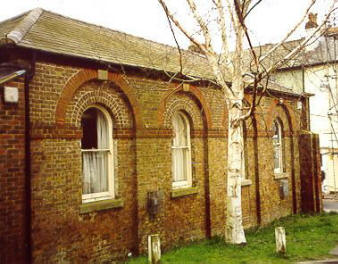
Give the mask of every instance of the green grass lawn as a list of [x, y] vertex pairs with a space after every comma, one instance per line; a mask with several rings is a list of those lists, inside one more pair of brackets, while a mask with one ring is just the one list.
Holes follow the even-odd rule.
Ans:
[[[170, 263], [181, 264], [220, 264], [224, 263], [229, 264], [236, 263], [240, 264], [271, 263], [275, 264], [282, 263], [292, 263], [297, 261], [315, 259], [320, 259], [328, 257], [328, 252], [338, 244], [338, 214], [324, 214], [315, 216], [302, 215], [292, 216], [273, 222], [270, 226], [253, 230], [246, 231], [247, 242], [247, 246], [236, 246], [227, 244], [220, 238], [214, 238], [210, 240], [203, 240], [183, 247], [179, 247], [163, 254], [161, 259], [163, 264]], [[286, 228], [287, 252], [285, 256], [278, 256], [275, 252], [275, 247], [274, 228], [277, 226], [282, 226]], [[147, 263], [147, 259], [144, 255], [140, 257], [131, 259], [128, 264], [143, 264]]]

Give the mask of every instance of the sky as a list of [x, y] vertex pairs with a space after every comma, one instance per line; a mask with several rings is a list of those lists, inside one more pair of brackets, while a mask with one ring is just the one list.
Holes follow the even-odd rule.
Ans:
[[[175, 42], [169, 28], [167, 19], [162, 9], [157, 0], [0, 0], [2, 5], [0, 11], [0, 21], [13, 17], [28, 10], [38, 7], [66, 16], [113, 29], [158, 42], [175, 46]], [[311, 0], [263, 0], [259, 7], [250, 15], [248, 22], [250, 27], [250, 31], [256, 44], [261, 44], [277, 42], [285, 35], [292, 26], [298, 22]], [[317, 0], [314, 11], [323, 14], [328, 7], [330, 0]], [[178, 10], [178, 12], [183, 9], [182, 4], [183, 0], [170, 0]], [[185, 37], [179, 34], [178, 38], [181, 46], [186, 48], [189, 44]], [[297, 33], [296, 38], [303, 34], [303, 29]], [[204, 4], [207, 0], [195, 0]]]

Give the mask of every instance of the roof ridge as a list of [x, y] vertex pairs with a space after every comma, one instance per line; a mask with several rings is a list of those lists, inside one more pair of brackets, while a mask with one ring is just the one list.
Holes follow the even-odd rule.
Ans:
[[43, 11], [44, 10], [40, 8], [36, 8], [32, 10], [26, 15], [26, 16], [12, 31], [8, 33], [6, 37], [11, 40], [16, 44], [20, 42], [31, 28], [36, 22], [39, 18]]

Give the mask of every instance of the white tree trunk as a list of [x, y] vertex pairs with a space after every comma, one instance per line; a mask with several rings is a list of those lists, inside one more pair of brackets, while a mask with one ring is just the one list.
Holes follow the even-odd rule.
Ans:
[[225, 234], [226, 242], [234, 244], [241, 244], [246, 243], [246, 240], [242, 223], [241, 189], [241, 185], [242, 177], [245, 177], [244, 162], [244, 151], [243, 128], [242, 121], [236, 121], [242, 114], [242, 101], [243, 97], [239, 99], [228, 99], [227, 103], [229, 111], [228, 140], [228, 157], [227, 180], [227, 205], [226, 228]]

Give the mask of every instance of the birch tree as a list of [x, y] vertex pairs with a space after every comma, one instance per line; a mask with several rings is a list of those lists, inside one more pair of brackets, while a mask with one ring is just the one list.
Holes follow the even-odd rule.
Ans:
[[[162, 7], [170, 23], [175, 25], [200, 51], [206, 58], [212, 70], [214, 78], [213, 80], [222, 90], [228, 110], [228, 157], [226, 202], [227, 206], [225, 229], [225, 236], [226, 242], [234, 244], [242, 244], [246, 242], [242, 221], [241, 190], [241, 179], [245, 177], [243, 126], [243, 121], [248, 118], [254, 113], [256, 105], [260, 102], [261, 97], [268, 85], [261, 85], [262, 82], [268, 80], [269, 74], [293, 59], [309, 43], [320, 33], [330, 13], [325, 16], [322, 23], [309, 35], [300, 41], [287, 53], [282, 58], [274, 59], [274, 63], [264, 64], [292, 35], [304, 22], [316, 0], [312, 0], [299, 21], [280, 41], [262, 54], [258, 49], [253, 47], [247, 23], [247, 19], [254, 9], [258, 7], [262, 0], [185, 0], [186, 6], [198, 30], [198, 34], [189, 30], [189, 26], [175, 13], [175, 9], [169, 5], [169, 0], [158, 0]], [[248, 105], [244, 105], [244, 94], [247, 87], [253, 91]], [[215, 44], [218, 40], [221, 44], [221, 50], [216, 50]], [[205, 6], [208, 1], [210, 10], [206, 13]], [[330, 9], [333, 10], [333, 1]], [[217, 26], [212, 28], [212, 24]]]

